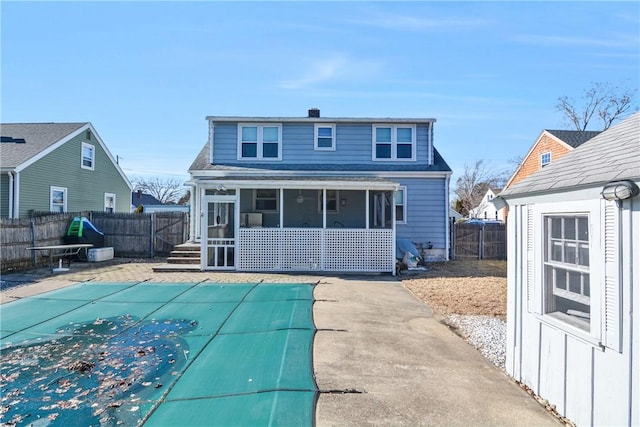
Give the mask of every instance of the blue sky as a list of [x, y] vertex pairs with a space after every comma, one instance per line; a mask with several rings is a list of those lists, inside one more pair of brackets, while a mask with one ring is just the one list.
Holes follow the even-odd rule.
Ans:
[[151, 175], [188, 179], [187, 169], [207, 139], [207, 115], [305, 116], [309, 107], [317, 107], [325, 117], [415, 117], [436, 119], [434, 143], [454, 172], [452, 186], [466, 165], [482, 159], [496, 172], [514, 168], [511, 159], [525, 154], [543, 129], [570, 129], [555, 107], [559, 96], [567, 95], [578, 100], [592, 82], [605, 82], [634, 89], [640, 87], [640, 2], [131, 2], [1, 2], [2, 67], [1, 122], [92, 122], [114, 156], [120, 156], [122, 169], [130, 176]]

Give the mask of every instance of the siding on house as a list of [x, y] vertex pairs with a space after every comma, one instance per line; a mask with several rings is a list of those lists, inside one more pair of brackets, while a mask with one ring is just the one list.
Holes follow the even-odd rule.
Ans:
[[407, 218], [407, 224], [397, 224], [396, 229], [397, 237], [410, 239], [415, 242], [424, 243], [431, 241], [435, 247], [444, 248], [447, 242], [447, 237], [448, 208], [445, 201], [446, 178], [423, 179], [389, 178], [397, 181], [402, 186], [407, 186], [407, 204], [406, 208]]
[[[314, 123], [282, 123], [282, 160], [270, 162], [278, 164], [295, 163], [307, 164], [324, 163], [342, 164], [365, 163], [372, 163], [372, 124], [358, 123], [336, 123], [336, 151], [314, 151]], [[237, 123], [220, 123], [216, 122], [214, 134], [214, 163], [219, 164], [243, 164], [261, 162], [246, 159], [238, 160], [237, 155], [238, 127]], [[416, 125], [416, 161], [407, 161], [402, 163], [416, 163], [425, 164], [430, 161], [429, 155], [429, 126], [425, 124]], [[374, 163], [399, 163], [401, 162], [379, 162]], [[383, 119], [378, 123], [384, 123]]]
[[559, 141], [549, 134], [545, 133], [534, 147], [529, 155], [524, 161], [521, 167], [514, 176], [510, 184], [515, 184], [534, 173], [542, 169], [541, 162], [541, 155], [547, 152], [551, 152], [551, 159], [553, 162], [571, 151], [571, 147]]
[[[67, 211], [94, 210], [100, 211], [104, 210], [104, 193], [116, 193], [116, 211], [123, 212], [130, 212], [130, 189], [122, 178], [105, 151], [94, 137], [90, 140], [86, 139], [83, 132], [27, 167], [20, 172], [19, 217], [28, 217], [29, 210], [50, 211], [50, 186], [67, 188]], [[81, 164], [82, 142], [86, 142], [94, 146], [95, 150], [94, 170], [82, 169]]]
[[8, 175], [3, 172], [0, 176], [0, 217], [5, 218], [9, 216], [9, 184], [10, 180]]

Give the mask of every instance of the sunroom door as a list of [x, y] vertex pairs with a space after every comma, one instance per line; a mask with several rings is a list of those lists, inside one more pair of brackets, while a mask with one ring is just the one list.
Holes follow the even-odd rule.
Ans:
[[235, 196], [210, 196], [204, 198], [203, 203], [202, 228], [202, 242], [201, 253], [203, 256], [201, 261], [203, 269], [212, 270], [234, 270], [235, 264]]

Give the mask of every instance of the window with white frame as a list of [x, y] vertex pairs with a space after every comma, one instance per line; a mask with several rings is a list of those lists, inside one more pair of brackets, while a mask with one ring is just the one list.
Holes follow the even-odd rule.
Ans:
[[335, 124], [326, 124], [324, 123], [320, 124], [316, 123], [314, 126], [314, 149], [318, 151], [335, 151], [336, 147], [335, 128]]
[[113, 193], [105, 193], [104, 196], [104, 211], [109, 213], [113, 213], [115, 212], [116, 204], [116, 195]]
[[94, 170], [95, 166], [95, 146], [84, 142], [83, 141], [81, 151], [81, 167], [84, 169]]
[[406, 223], [406, 187], [400, 187], [395, 193], [394, 197], [395, 205], [396, 223]]
[[67, 188], [62, 187], [58, 187], [50, 186], [50, 212], [61, 213], [67, 211]]
[[254, 210], [257, 212], [278, 212], [278, 197], [279, 191], [276, 189], [255, 189], [254, 192]]
[[543, 167], [551, 163], [551, 152], [546, 152], [541, 154], [541, 167]]
[[416, 160], [416, 127], [408, 125], [373, 125], [373, 160], [406, 161]]
[[275, 160], [281, 160], [282, 140], [281, 142], [282, 129], [280, 124], [238, 124], [238, 159]]
[[548, 314], [562, 321], [589, 332], [591, 321], [590, 253], [589, 218], [587, 214], [543, 215], [543, 260], [544, 264], [543, 279], [544, 292], [543, 301], [544, 314]]
[[[327, 213], [339, 213], [339, 190], [331, 190], [327, 189], [326, 192], [327, 197], [327, 201], [326, 205]], [[322, 214], [323, 204], [323, 190], [318, 190], [318, 212]]]

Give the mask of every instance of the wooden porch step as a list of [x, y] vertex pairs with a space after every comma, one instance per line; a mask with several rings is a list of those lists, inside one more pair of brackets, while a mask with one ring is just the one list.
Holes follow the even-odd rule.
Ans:
[[199, 258], [200, 256], [200, 251], [194, 251], [176, 250], [172, 250], [170, 254], [171, 257], [194, 257]]
[[200, 265], [200, 258], [198, 254], [198, 257], [175, 257], [171, 256], [166, 259], [167, 263], [169, 264], [194, 265]]

